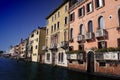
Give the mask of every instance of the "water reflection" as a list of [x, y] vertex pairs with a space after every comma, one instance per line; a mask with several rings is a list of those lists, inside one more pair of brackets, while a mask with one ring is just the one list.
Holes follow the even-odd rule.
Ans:
[[88, 74], [81, 73], [65, 69], [64, 69], [60, 67], [52, 66], [48, 65], [44, 65], [35, 63], [31, 63], [19, 62], [15, 61], [17, 60], [13, 60], [2, 58], [0, 58], [0, 80], [111, 80], [113, 79], [103, 78], [99, 77], [91, 76]]

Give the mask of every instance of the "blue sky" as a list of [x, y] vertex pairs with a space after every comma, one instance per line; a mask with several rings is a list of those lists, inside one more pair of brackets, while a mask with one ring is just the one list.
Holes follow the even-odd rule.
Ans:
[[44, 26], [46, 25], [46, 21], [45, 18], [59, 5], [62, 1], [63, 0], [0, 0], [0, 50], [6, 50], [8, 49], [10, 45], [15, 45], [19, 43], [22, 37], [24, 39], [28, 37], [32, 30], [36, 29], [39, 26]]

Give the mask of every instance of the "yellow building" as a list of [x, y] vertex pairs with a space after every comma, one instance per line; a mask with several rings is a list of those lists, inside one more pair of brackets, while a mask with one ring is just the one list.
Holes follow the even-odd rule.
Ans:
[[68, 23], [69, 19], [68, 21], [69, 17], [68, 13], [69, 7], [69, 2], [67, 1], [65, 1], [57, 8], [46, 18], [47, 22], [46, 35], [46, 48], [43, 49], [46, 49], [45, 56], [45, 63], [50, 64], [62, 66], [67, 66], [67, 57], [65, 51], [67, 50], [68, 44]]
[[40, 62], [41, 61], [42, 62], [40, 58], [42, 58], [41, 55], [43, 54], [42, 47], [44, 44], [45, 46], [45, 42], [46, 28], [44, 27], [40, 27], [42, 28], [38, 27], [38, 29], [32, 31], [32, 32], [29, 37], [29, 40], [28, 47], [29, 45], [28, 54], [30, 56], [32, 61], [35, 62]]

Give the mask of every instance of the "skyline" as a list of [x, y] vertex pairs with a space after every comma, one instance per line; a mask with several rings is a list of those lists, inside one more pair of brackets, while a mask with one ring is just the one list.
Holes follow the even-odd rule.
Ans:
[[14, 45], [20, 44], [19, 43], [22, 37], [24, 39], [28, 37], [31, 32], [39, 26], [41, 27], [45, 27], [46, 26], [46, 22], [45, 18], [55, 9], [61, 4], [62, 0], [49, 0], [51, 1], [47, 0], [1, 0], [0, 3], [0, 38], [1, 36], [0, 45], [0, 50], [8, 50], [9, 46], [11, 45], [15, 46]]

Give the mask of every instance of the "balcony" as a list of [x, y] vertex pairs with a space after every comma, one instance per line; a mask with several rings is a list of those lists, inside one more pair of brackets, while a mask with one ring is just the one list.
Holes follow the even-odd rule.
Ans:
[[76, 54], [67, 54], [67, 59], [70, 60], [83, 60], [83, 53], [79, 54], [75, 53]]
[[47, 46], [43, 46], [42, 49], [44, 51], [45, 51], [49, 48]]
[[106, 33], [105, 29], [100, 29], [98, 30], [97, 30], [95, 35], [96, 37], [97, 38], [106, 37], [107, 34]]
[[77, 38], [77, 42], [84, 42], [85, 40], [85, 36], [83, 35], [78, 35]]
[[68, 41], [65, 41], [61, 42], [61, 48], [66, 49], [68, 48]]
[[52, 50], [57, 50], [57, 44], [51, 44], [49, 49]]
[[89, 32], [88, 34], [87, 32], [85, 39], [88, 40], [93, 40], [94, 38], [94, 33], [93, 32]]
[[70, 4], [70, 10], [76, 7], [80, 4], [81, 4], [85, 1], [87, 0], [76, 0], [76, 1]]
[[67, 54], [67, 59], [72, 60], [77, 60], [78, 59], [77, 54]]

